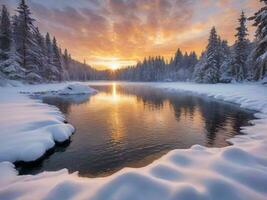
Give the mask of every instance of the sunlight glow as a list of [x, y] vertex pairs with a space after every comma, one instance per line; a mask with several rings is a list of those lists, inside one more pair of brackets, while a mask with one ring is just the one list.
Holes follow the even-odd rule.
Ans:
[[136, 65], [137, 63], [138, 62], [134, 59], [127, 58], [127, 59], [120, 57], [104, 57], [100, 56], [98, 57], [94, 57], [94, 61], [91, 61], [90, 64], [91, 65], [98, 68], [99, 69], [108, 69], [115, 70], [119, 69], [123, 67]]
[[117, 87], [116, 83], [113, 83], [112, 86], [112, 98], [114, 102], [117, 102], [119, 98], [117, 94]]
[[110, 66], [110, 68], [113, 70], [117, 70], [119, 68], [118, 64], [114, 62], [115, 63], [111, 63]]

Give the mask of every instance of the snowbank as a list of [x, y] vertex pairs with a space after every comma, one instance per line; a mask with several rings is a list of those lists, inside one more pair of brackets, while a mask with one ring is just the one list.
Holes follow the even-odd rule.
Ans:
[[[267, 88], [261, 85], [249, 84], [245, 85], [235, 84], [202, 85], [187, 83], [163, 83], [161, 84], [145, 84], [150, 86], [163, 88], [174, 92], [177, 90], [184, 90], [193, 92], [240, 104], [244, 108], [256, 110], [258, 119], [251, 121], [256, 125], [249, 127], [244, 127], [243, 131], [246, 135], [238, 136], [232, 139], [233, 146], [222, 148], [207, 148], [197, 145], [185, 150], [174, 150], [148, 166], [140, 169], [132, 169], [126, 168], [109, 177], [92, 179], [79, 177], [77, 173], [69, 174], [66, 169], [55, 172], [46, 172], [36, 175], [18, 176], [12, 163], [4, 162], [0, 163], [0, 199], [44, 199], [48, 200], [59, 199], [81, 199], [104, 200], [188, 200], [265, 200], [267, 195]], [[45, 105], [42, 105], [42, 113], [49, 112], [51, 115], [52, 110]]]
[[[28, 87], [25, 92], [23, 89], [21, 92], [22, 94], [37, 95], [44, 95], [48, 96], [55, 95], [62, 95], [66, 96], [66, 95], [70, 96], [77, 95], [88, 95], [97, 93], [97, 91], [90, 87], [84, 84], [78, 83], [74, 83], [72, 84], [71, 84], [66, 85], [65, 83], [63, 88], [62, 88], [62, 84], [54, 85], [53, 86], [55, 87], [52, 87], [46, 84], [47, 87], [45, 88], [42, 86], [41, 88], [39, 84], [37, 87], [38, 88], [32, 89], [31, 87], [30, 92]], [[59, 87], [60, 85], [61, 87]]]
[[96, 90], [93, 89], [85, 85], [79, 84], [75, 83], [77, 84], [73, 84], [69, 85], [63, 89], [59, 91], [58, 92], [59, 95], [80, 95], [91, 94], [96, 93]]
[[59, 91], [55, 94], [64, 95], [73, 95], [90, 94], [96, 91], [87, 86], [77, 83], [68, 85], [66, 82], [62, 84], [55, 84], [31, 86], [11, 87], [0, 88], [0, 111], [1, 109], [0, 124], [1, 129], [0, 134], [0, 161], [8, 161], [12, 162], [19, 161], [33, 161], [39, 158], [45, 154], [45, 152], [55, 146], [55, 142], [63, 142], [69, 139], [74, 130], [72, 125], [64, 123], [64, 117], [57, 107], [47, 105], [42, 103], [38, 100], [31, 99], [24, 94], [20, 94], [20, 91], [25, 91], [22, 93], [32, 94], [30, 93], [40, 92], [44, 93], [52, 91]]

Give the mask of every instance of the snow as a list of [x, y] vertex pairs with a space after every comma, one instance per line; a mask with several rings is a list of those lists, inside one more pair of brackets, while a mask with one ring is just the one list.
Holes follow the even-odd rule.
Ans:
[[[102, 178], [82, 178], [76, 173], [69, 174], [66, 168], [56, 172], [44, 172], [36, 175], [18, 176], [13, 164], [9, 162], [0, 162], [0, 199], [18, 199], [22, 200], [41, 199], [51, 200], [56, 199], [80, 199], [107, 200], [178, 200], [246, 200], [250, 199], [257, 200], [265, 200], [267, 195], [267, 87], [260, 84], [218, 84], [214, 85], [185, 83], [140, 83], [148, 86], [161, 88], [174, 92], [182, 90], [199, 95], [204, 95], [218, 99], [239, 104], [242, 108], [256, 110], [258, 119], [251, 121], [255, 126], [243, 127], [244, 134], [231, 139], [232, 146], [221, 148], [207, 148], [199, 145], [195, 145], [189, 149], [174, 150], [146, 167], [135, 169], [126, 168], [110, 176]], [[65, 127], [62, 122], [63, 117], [56, 108], [49, 106], [28, 98], [25, 94], [18, 94], [19, 89], [2, 88], [1, 91], [0, 104], [6, 113], [16, 112], [16, 116], [2, 115], [0, 126], [5, 133], [12, 133], [9, 141], [17, 145], [22, 144], [17, 141], [22, 139], [18, 135], [26, 131], [30, 132], [39, 129], [43, 130], [28, 137], [29, 148], [40, 149], [37, 145], [44, 144], [50, 145], [53, 135], [47, 127], [59, 125]], [[38, 92], [45, 88], [56, 90], [64, 88], [66, 84], [59, 85], [33, 86], [23, 89]], [[31, 138], [36, 135], [42, 135], [40, 144], [38, 137]], [[27, 111], [24, 120], [22, 109], [24, 113], [27, 107]], [[6, 143], [0, 140], [1, 146]], [[8, 155], [14, 151], [6, 151]], [[44, 137], [50, 134], [50, 138]], [[6, 128], [11, 129], [5, 132]], [[10, 125], [5, 122], [10, 122]]]
[[82, 95], [96, 93], [96, 90], [93, 89], [85, 85], [77, 84], [78, 83], [69, 85], [63, 89], [58, 92], [58, 94], [63, 95]]
[[72, 125], [64, 123], [64, 117], [58, 108], [48, 105], [42, 103], [38, 100], [30, 99], [25, 93], [30, 94], [38, 91], [44, 93], [52, 91], [59, 91], [55, 94], [70, 95], [90, 94], [96, 91], [85, 85], [74, 83], [76, 84], [68, 84], [65, 83], [61, 84], [29, 86], [9, 87], [0, 88], [0, 111], [1, 109], [0, 124], [1, 129], [0, 136], [0, 161], [8, 161], [12, 162], [19, 161], [33, 161], [43, 156], [46, 151], [54, 147], [56, 142], [63, 142], [69, 139], [74, 131], [74, 127]]
[[267, 76], [260, 82], [263, 84], [267, 84]]
[[74, 83], [66, 85], [64, 88], [49, 88], [51, 87], [46, 88], [44, 87], [48, 85], [38, 87], [35, 89], [30, 91], [29, 92], [27, 87], [26, 91], [22, 90], [21, 93], [35, 95], [41, 95], [45, 96], [58, 95], [71, 96], [75, 95], [74, 96], [78, 95], [77, 97], [81, 95], [89, 95], [97, 93], [97, 91], [92, 88], [91, 88], [86, 85], [79, 83]]

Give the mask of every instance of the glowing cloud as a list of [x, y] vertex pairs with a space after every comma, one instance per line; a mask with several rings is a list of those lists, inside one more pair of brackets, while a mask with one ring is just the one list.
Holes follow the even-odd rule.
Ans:
[[[178, 47], [185, 51], [195, 51], [199, 53], [205, 48], [209, 30], [214, 24], [218, 28], [219, 34], [224, 38], [229, 40], [231, 45], [234, 41], [235, 28], [239, 14], [243, 9], [250, 16], [260, 5], [259, 1], [243, 0], [237, 0], [233, 1], [227, 0], [75, 0], [77, 1], [69, 0], [60, 1], [48, 0], [27, 0], [37, 21], [43, 32], [47, 31], [56, 36], [63, 49], [68, 47], [73, 57], [81, 61], [85, 60], [90, 64], [98, 68], [119, 68], [126, 65], [132, 65], [145, 57], [160, 55], [170, 58], [174, 53]], [[0, 0], [13, 10], [17, 4], [17, 0]], [[254, 31], [250, 26], [251, 39]]]

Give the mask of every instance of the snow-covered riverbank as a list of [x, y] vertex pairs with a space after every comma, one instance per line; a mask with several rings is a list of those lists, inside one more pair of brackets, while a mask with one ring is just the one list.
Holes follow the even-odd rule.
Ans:
[[[6, 162], [0, 163], [0, 199], [47, 199], [77, 199], [110, 200], [128, 200], [151, 199], [155, 200], [178, 199], [195, 199], [217, 199], [228, 200], [247, 199], [262, 200], [266, 199], [267, 193], [267, 87], [257, 84], [233, 84], [203, 85], [188, 83], [147, 83], [146, 85], [163, 88], [170, 91], [183, 90], [201, 94], [240, 104], [244, 108], [256, 110], [258, 119], [253, 121], [254, 126], [244, 128], [243, 132], [247, 134], [230, 139], [234, 146], [222, 148], [206, 148], [198, 145], [186, 150], [174, 150], [148, 166], [140, 169], [124, 169], [110, 177], [92, 179], [79, 177], [76, 173], [70, 175], [66, 169], [56, 172], [47, 172], [32, 176], [18, 176], [13, 164]], [[19, 94], [18, 91], [29, 92], [38, 92], [62, 90], [67, 84], [31, 86], [17, 88], [1, 88], [0, 105], [1, 110], [0, 123], [0, 161], [31, 160], [37, 158], [54, 145], [55, 141], [62, 141], [71, 135], [74, 127], [63, 123], [64, 118], [58, 109], [31, 99], [24, 94]]]
[[19, 161], [33, 161], [44, 155], [46, 151], [54, 147], [55, 142], [63, 142], [69, 139], [74, 130], [72, 125], [64, 123], [64, 117], [56, 107], [41, 103], [41, 101], [32, 99], [27, 95], [35, 93], [49, 95], [62, 95], [85, 94], [89, 94], [96, 91], [84, 85], [62, 83], [64, 84], [59, 84], [39, 85], [33, 86], [11, 87], [0, 88], [0, 108], [1, 112], [0, 121], [0, 161], [8, 161], [12, 162]]

